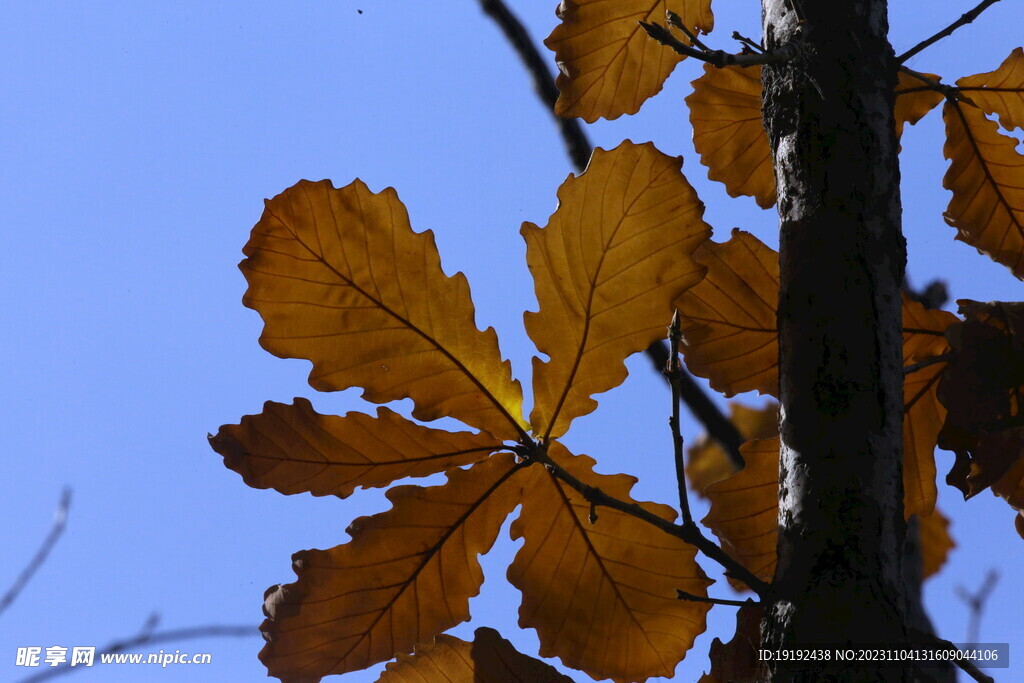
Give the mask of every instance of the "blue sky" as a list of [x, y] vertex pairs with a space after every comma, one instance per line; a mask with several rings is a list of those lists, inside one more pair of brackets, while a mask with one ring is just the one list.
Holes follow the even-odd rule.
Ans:
[[[17, 646], [97, 645], [134, 634], [155, 610], [163, 628], [260, 622], [263, 589], [292, 579], [291, 552], [343, 543], [350, 520], [388, 507], [379, 491], [362, 492], [344, 501], [250, 489], [206, 445], [206, 435], [271, 401], [307, 396], [321, 412], [371, 411], [354, 390], [323, 396], [306, 385], [308, 362], [273, 358], [259, 347], [260, 319], [239, 303], [246, 284], [235, 265], [263, 202], [300, 179], [331, 178], [338, 187], [360, 176], [374, 191], [393, 185], [409, 209], [414, 230], [434, 229], [446, 272], [465, 271], [473, 289], [480, 327], [495, 326], [518, 377], [527, 379], [532, 348], [522, 328], [522, 311], [536, 308], [518, 229], [524, 220], [543, 225], [555, 207], [555, 190], [571, 169], [557, 133], [507, 44], [475, 3], [337, 1], [333, 2], [6, 3], [0, 13], [0, 205], [4, 206], [0, 263], [0, 308], [8, 321], [0, 341], [0, 381], [6, 400], [0, 419], [0, 448], [7, 464], [2, 481], [0, 586], [7, 587], [46, 533], [62, 486], [76, 490], [67, 533], [45, 566], [0, 622], [0, 677], [15, 681], [33, 672], [13, 666]], [[954, 298], [1020, 300], [1021, 282], [959, 241], [940, 217], [949, 197], [942, 187], [941, 121], [937, 110], [903, 136], [904, 208], [913, 284], [943, 276]], [[1003, 573], [983, 623], [982, 640], [1015, 642], [1023, 600], [1013, 578], [1024, 557], [1009, 508], [986, 493], [966, 504], [943, 484], [939, 500], [960, 546], [940, 577], [927, 584], [928, 607], [943, 636], [962, 640], [967, 612], [952, 591], [958, 583], [975, 588], [991, 566]], [[636, 497], [670, 503], [674, 498], [666, 392], [643, 358], [633, 358], [628, 382], [600, 398], [599, 411], [575, 423], [568, 444], [599, 459], [599, 471], [637, 474]], [[665, 89], [636, 115], [587, 127], [595, 143], [609, 149], [626, 137], [684, 157], [684, 171], [705, 201], [718, 241], [737, 225], [775, 245], [776, 216], [710, 182], [694, 153], [684, 100], [701, 65], [680, 64]], [[954, 78], [993, 69], [1021, 42], [1021, 8], [1010, 2], [996, 4], [979, 21], [911, 60], [913, 68]], [[162, 649], [213, 653], [213, 665], [188, 668], [107, 667], [75, 674], [83, 681], [243, 681], [263, 678], [257, 638], [194, 641]], [[503, 581], [514, 546], [506, 539], [485, 561], [488, 580], [472, 606], [474, 621], [455, 631], [466, 638], [479, 624], [496, 627], [528, 654], [536, 654], [536, 637], [515, 627], [516, 595]], [[900, 52], [968, 10], [967, 4], [940, 0], [920, 14], [915, 3], [892, 3], [892, 41]], [[757, 3], [717, 1], [714, 46], [731, 47], [730, 32], [759, 35]], [[709, 628], [677, 671], [678, 681], [699, 678], [712, 637], [731, 638], [732, 610], [715, 608]], [[538, 40], [555, 25], [554, 1], [512, 3]], [[373, 681], [379, 668], [337, 680]], [[942, 474], [953, 457], [939, 452]], [[700, 431], [688, 420], [688, 440]]]

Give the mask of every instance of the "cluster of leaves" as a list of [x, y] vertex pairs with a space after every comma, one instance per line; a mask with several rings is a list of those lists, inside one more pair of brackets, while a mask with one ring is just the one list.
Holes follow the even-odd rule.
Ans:
[[[262, 658], [271, 674], [287, 681], [317, 680], [394, 659], [381, 680], [529, 680], [565, 680], [551, 668], [518, 654], [492, 630], [480, 629], [472, 645], [441, 633], [469, 618], [468, 603], [484, 581], [477, 557], [491, 549], [504, 520], [518, 508], [511, 536], [525, 539], [507, 574], [522, 594], [519, 625], [538, 630], [542, 654], [599, 678], [630, 681], [669, 675], [705, 627], [709, 579], [695, 561], [696, 549], [673, 532], [676, 513], [666, 505], [633, 501], [631, 476], [597, 474], [587, 455], [570, 453], [560, 441], [575, 420], [598, 407], [594, 397], [626, 379], [625, 359], [661, 337], [674, 309], [681, 313], [685, 364], [727, 396], [751, 390], [777, 396], [778, 254], [741, 229], [724, 243], [712, 242], [700, 200], [681, 172], [681, 160], [629, 141], [610, 151], [596, 150], [586, 171], [561, 185], [558, 208], [544, 228], [527, 223], [522, 230], [540, 309], [525, 314], [526, 332], [547, 361], [533, 358], [531, 415], [524, 418], [522, 388], [499, 351], [496, 332], [477, 329], [467, 281], [444, 275], [431, 232], [414, 232], [394, 189], [374, 193], [358, 180], [338, 190], [328, 182], [300, 182], [269, 201], [244, 250], [245, 305], [260, 312], [265, 324], [260, 344], [276, 356], [312, 360], [310, 385], [325, 392], [357, 387], [374, 404], [411, 398], [415, 421], [455, 418], [476, 431], [433, 429], [381, 406], [375, 415], [321, 416], [307, 400], [266, 404], [263, 412], [221, 428], [210, 444], [251, 487], [345, 497], [362, 489], [443, 472], [447, 483], [432, 487], [398, 486], [388, 490], [391, 510], [352, 522], [348, 544], [295, 554], [296, 582], [267, 590]], [[958, 454], [949, 481], [971, 495], [989, 486], [1018, 510], [1024, 507], [1024, 461], [1021, 457], [1022, 313], [1018, 305], [962, 303], [965, 320], [904, 300], [905, 426], [905, 510], [922, 518], [925, 574], [935, 573], [952, 544], [935, 507], [936, 443]], [[895, 111], [898, 133], [945, 100], [952, 201], [946, 216], [962, 238], [1024, 278], [1024, 158], [998, 129], [1024, 126], [1024, 54], [1018, 47], [998, 70], [942, 86], [936, 76], [900, 74]], [[547, 40], [561, 67], [559, 114], [592, 120], [636, 112], [681, 58], [646, 37], [635, 21], [658, 19], [671, 8], [694, 35], [712, 30], [709, 0], [603, 2], [571, 0], [561, 4], [561, 23]], [[718, 536], [725, 552], [762, 581], [774, 574], [779, 448], [774, 406], [757, 412], [736, 404], [733, 417], [747, 439], [739, 472], [711, 443], [690, 450], [690, 483], [711, 502], [704, 524]], [[732, 195], [750, 195], [765, 209], [775, 202], [774, 178], [760, 116], [760, 67], [707, 68], [688, 100], [700, 159]], [[752, 604], [740, 609], [734, 641], [712, 644], [712, 681], [739, 677], [758, 638], [759, 614]], [[595, 509], [595, 490], [622, 505]], [[998, 354], [1000, 371], [978, 372]]]

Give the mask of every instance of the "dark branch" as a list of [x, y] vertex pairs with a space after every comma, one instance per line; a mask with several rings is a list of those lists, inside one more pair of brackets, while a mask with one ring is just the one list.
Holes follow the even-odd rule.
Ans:
[[909, 50], [901, 55], [897, 59], [902, 64], [920, 52], [941, 39], [950, 35], [959, 28], [972, 22], [986, 9], [999, 0], [984, 0], [978, 5], [945, 28], [927, 39], [919, 43]]
[[609, 495], [598, 488], [587, 485], [553, 461], [544, 450], [537, 448], [527, 456], [534, 461], [542, 464], [558, 479], [581, 494], [586, 500], [594, 505], [610, 508], [634, 517], [694, 546], [710, 558], [725, 568], [728, 575], [745, 583], [763, 600], [770, 592], [770, 586], [752, 573], [705, 536], [696, 524], [677, 525], [654, 514], [634, 503], [627, 503]]
[[985, 604], [998, 581], [999, 575], [998, 570], [990, 569], [981, 587], [975, 593], [971, 593], [962, 586], [957, 586], [956, 590], [957, 594], [968, 606], [970, 613], [966, 642], [973, 643], [978, 641], [981, 619], [983, 615]]
[[[739, 448], [745, 440], [735, 426], [721, 411], [694, 380], [682, 367], [678, 378], [681, 397], [692, 414], [700, 421], [707, 432], [724, 450], [736, 470], [742, 469], [745, 463]], [[657, 372], [664, 373], [668, 363], [669, 351], [667, 344], [663, 342], [656, 342], [645, 351]]]
[[668, 366], [666, 372], [672, 391], [672, 413], [670, 421], [673, 443], [674, 461], [677, 481], [679, 502], [684, 526], [691, 526], [693, 522], [687, 495], [685, 477], [685, 466], [683, 456], [683, 438], [681, 434], [680, 417], [680, 382], [679, 378], [682, 373], [679, 357], [678, 349], [681, 339], [680, 319], [678, 309], [673, 315], [668, 331], [668, 336], [670, 351]]
[[930, 357], [916, 363], [904, 367], [904, 376], [917, 372], [932, 365], [951, 361], [957, 354], [953, 351], [948, 352], [937, 356]]
[[482, 10], [494, 20], [513, 47], [531, 76], [538, 95], [545, 104], [558, 125], [574, 167], [580, 172], [587, 167], [592, 151], [592, 147], [576, 118], [562, 118], [554, 115], [554, 107], [559, 94], [545, 61], [531, 40], [524, 26], [501, 0], [479, 0]]
[[[152, 645], [167, 642], [175, 642], [216, 637], [249, 637], [261, 635], [255, 626], [234, 626], [212, 625], [210, 626], [185, 628], [160, 632], [147, 632], [145, 627], [140, 634], [132, 638], [114, 641], [98, 650], [95, 657], [99, 659], [102, 655], [114, 654], [147, 645]], [[51, 668], [24, 679], [19, 683], [36, 683], [72, 672], [94, 668], [81, 665], [72, 667], [68, 662], [57, 667]]]
[[745, 67], [788, 61], [793, 55], [793, 47], [788, 44], [772, 51], [767, 51], [759, 53], [747, 50], [738, 54], [731, 53], [721, 50], [710, 50], [686, 44], [675, 37], [668, 28], [658, 24], [641, 21], [638, 22], [651, 38], [680, 54], [706, 62], [720, 68], [733, 65]]
[[17, 599], [38, 569], [44, 564], [48, 556], [64, 531], [70, 506], [72, 492], [70, 488], [64, 488], [60, 498], [52, 527], [33, 557], [0, 600], [0, 615]]
[[752, 600], [734, 600], [704, 597], [689, 593], [685, 591], [677, 589], [677, 599], [694, 602], [741, 607], [751, 604], [755, 605], [759, 604]]

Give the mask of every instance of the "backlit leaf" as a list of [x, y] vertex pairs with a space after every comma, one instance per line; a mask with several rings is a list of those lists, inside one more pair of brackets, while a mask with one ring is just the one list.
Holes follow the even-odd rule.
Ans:
[[760, 207], [769, 208], [776, 202], [776, 189], [769, 142], [762, 125], [761, 100], [761, 66], [717, 68], [706, 63], [703, 75], [692, 83], [693, 91], [686, 99], [694, 132], [693, 142], [702, 164], [708, 167], [709, 178], [723, 183], [730, 196], [753, 196]]
[[[901, 71], [898, 75], [898, 82], [895, 90], [896, 98], [894, 111], [897, 133], [900, 137], [906, 124], [914, 125], [929, 112], [944, 100], [944, 96], [937, 91], [930, 88], [923, 82]], [[934, 74], [922, 74], [936, 82], [941, 80], [939, 76]]]
[[664, 23], [667, 9], [676, 12], [688, 27], [698, 32], [707, 33], [714, 28], [710, 0], [562, 0], [557, 12], [560, 22], [544, 42], [553, 52], [560, 71], [556, 84], [560, 92], [555, 111], [562, 117], [580, 117], [591, 123], [599, 118], [614, 119], [623, 114], [636, 114], [645, 100], [660, 91], [664, 82], [682, 56], [651, 39], [639, 25], [640, 21]]
[[755, 683], [760, 680], [763, 673], [758, 656], [761, 640], [761, 621], [763, 617], [763, 607], [755, 603], [751, 602], [737, 609], [736, 620], [736, 629], [733, 637], [727, 644], [715, 637], [710, 647], [709, 657], [711, 665], [711, 671], [703, 676], [698, 683]]
[[743, 444], [740, 451], [746, 463], [744, 468], [727, 478], [707, 487], [704, 492], [712, 505], [702, 521], [720, 540], [723, 550], [764, 581], [770, 582], [775, 571], [778, 522], [778, 499], [779, 437], [749, 441]]
[[[523, 592], [519, 624], [539, 631], [542, 657], [558, 656], [568, 666], [584, 670], [596, 679], [611, 678], [616, 681], [638, 681], [653, 676], [669, 676], [704, 628], [708, 604], [676, 600], [676, 588], [704, 596], [711, 582], [696, 563], [695, 548], [629, 515], [598, 507], [594, 523], [590, 522], [591, 508], [585, 499], [542, 468], [533, 467], [519, 518], [512, 525], [512, 536], [526, 539], [508, 572], [508, 579]], [[559, 443], [553, 441], [549, 455], [569, 473], [619, 499], [631, 503], [630, 490], [636, 479], [623, 475], [600, 475], [593, 472], [594, 461], [587, 456], [572, 456]], [[665, 505], [640, 503], [646, 510], [667, 520], [675, 519], [675, 512]]]
[[[769, 142], [762, 125], [761, 98], [761, 66], [716, 68], [708, 64], [704, 68], [704, 74], [693, 82], [693, 92], [686, 99], [690, 112], [694, 145], [708, 171], [709, 178], [723, 183], [730, 196], [753, 196], [760, 207], [769, 208], [776, 202], [776, 188]], [[929, 88], [921, 81], [901, 72], [898, 80], [894, 113], [897, 135], [902, 135], [905, 123], [914, 124], [943, 100], [943, 95]], [[940, 79], [934, 74], [924, 74], [934, 80]]]
[[674, 305], [680, 310], [683, 337], [681, 347], [688, 369], [694, 374], [709, 379], [712, 387], [727, 396], [752, 390], [777, 396], [778, 352], [776, 314], [779, 284], [778, 254], [749, 233], [735, 228], [730, 239], [723, 243], [705, 242], [694, 254], [694, 260], [708, 269], [705, 278], [680, 296]]
[[958, 88], [975, 104], [988, 114], [998, 114], [1000, 126], [1010, 130], [1017, 128], [1024, 128], [1024, 49], [1017, 46], [997, 70], [959, 79], [957, 83]]
[[475, 630], [473, 643], [469, 643], [448, 635], [438, 635], [430, 645], [418, 645], [413, 655], [399, 654], [396, 662], [388, 664], [378, 683], [573, 683], [570, 679], [546, 663], [520, 653], [494, 629], [482, 627]]
[[927, 578], [937, 574], [946, 561], [949, 553], [956, 545], [949, 533], [950, 521], [936, 507], [931, 513], [925, 516], [918, 516], [918, 530], [922, 561], [922, 578]]
[[618, 386], [626, 377], [625, 358], [663, 337], [672, 315], [672, 300], [702, 277], [703, 269], [692, 261], [691, 253], [710, 236], [711, 229], [702, 219], [704, 207], [680, 171], [682, 160], [661, 154], [650, 144], [635, 145], [627, 141], [612, 151], [596, 150], [586, 171], [579, 177], [570, 176], [558, 191], [559, 205], [545, 229], [526, 222], [521, 230], [527, 244], [527, 260], [535, 281], [540, 312], [525, 314], [526, 329], [539, 350], [550, 357], [549, 363], [534, 359], [534, 408], [530, 419], [537, 434], [556, 437], [564, 433], [573, 419], [593, 411], [598, 404], [590, 396]]
[[384, 513], [355, 520], [349, 529], [352, 541], [329, 550], [312, 550], [296, 553], [292, 559], [298, 582], [268, 589], [264, 608], [267, 618], [260, 627], [268, 641], [260, 655], [270, 674], [288, 682], [318, 680], [324, 676], [358, 670], [396, 656], [469, 618], [468, 599], [478, 594], [483, 577], [477, 556], [489, 550], [504, 520], [519, 501], [521, 472], [510, 455], [497, 455], [466, 470], [450, 469], [447, 484], [435, 487], [399, 486], [387, 491], [393, 507]]
[[379, 403], [410, 397], [415, 402], [414, 417], [426, 421], [449, 415], [501, 438], [517, 438], [522, 427], [520, 385], [511, 379], [510, 365], [501, 359], [494, 330], [478, 331], [467, 282], [461, 272], [450, 278], [443, 273], [431, 231], [413, 233], [405, 209], [392, 188], [374, 194], [359, 179], [339, 190], [326, 181], [302, 181], [266, 203], [264, 214], [254, 227], [240, 267], [250, 284], [242, 302], [260, 313], [265, 323], [260, 343], [274, 355], [312, 360], [311, 385], [324, 392], [362, 386], [365, 399]]
[[961, 490], [967, 498], [998, 481], [1024, 454], [1024, 404], [1024, 304], [1003, 302], [980, 303], [968, 300], [959, 300], [960, 310], [965, 320], [950, 327], [946, 335], [958, 355], [947, 367], [938, 386], [938, 397], [948, 411], [939, 436], [939, 446], [956, 454], [956, 463], [946, 481]]
[[[946, 365], [939, 363], [906, 375], [904, 381], [904, 416], [903, 439], [904, 461], [904, 500], [905, 514], [929, 515], [934, 507], [937, 493], [935, 481], [936, 473], [934, 454], [937, 440], [946, 412], [937, 395], [938, 382]], [[905, 366], [929, 358], [943, 355], [951, 349], [943, 333], [952, 324], [958, 321], [957, 317], [947, 311], [927, 309], [903, 293], [903, 361]]]
[[1024, 157], [1016, 151], [1018, 140], [999, 133], [997, 123], [986, 118], [983, 111], [960, 103], [946, 103], [943, 111], [947, 133], [944, 154], [952, 162], [943, 179], [943, 186], [954, 193], [944, 217], [947, 222], [958, 230], [957, 239], [965, 242], [1011, 270], [1016, 277], [1024, 279]]
[[[706, 486], [729, 476], [737, 471], [728, 455], [715, 440], [706, 433], [700, 436], [688, 450], [685, 474], [690, 487], [703, 497]], [[745, 441], [770, 437], [778, 435], [778, 405], [774, 402], [763, 408], [752, 408], [735, 401], [729, 403], [731, 421]]]
[[243, 417], [239, 425], [225, 425], [210, 440], [212, 447], [223, 456], [227, 467], [241, 474], [247, 484], [255, 488], [273, 488], [284, 494], [307, 492], [317, 495], [349, 496], [357, 487], [381, 487], [406, 477], [421, 477], [479, 461], [502, 446], [489, 434], [455, 433], [420, 426], [382, 406], [374, 417], [360, 413], [350, 413], [343, 417], [317, 414], [308, 400], [297, 397], [293, 405], [267, 402], [261, 414]]

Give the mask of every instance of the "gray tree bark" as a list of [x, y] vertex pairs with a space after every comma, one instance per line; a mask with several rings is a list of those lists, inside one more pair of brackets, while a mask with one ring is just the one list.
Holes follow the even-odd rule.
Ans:
[[[763, 116], [774, 159], [780, 221], [781, 288], [779, 301], [781, 430], [778, 566], [763, 627], [762, 646], [770, 650], [817, 644], [897, 644], [906, 642], [907, 593], [901, 574], [903, 553], [901, 287], [907, 253], [901, 231], [900, 178], [892, 106], [898, 66], [889, 42], [886, 0], [762, 0], [764, 36], [769, 51], [793, 42], [798, 56], [789, 62], [766, 65], [763, 70]], [[774, 662], [765, 673], [771, 681], [904, 681], [913, 674], [899, 668], [861, 664], [841, 668], [813, 662], [796, 665]]]

